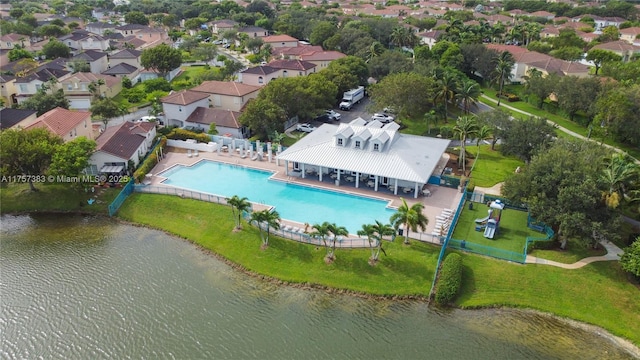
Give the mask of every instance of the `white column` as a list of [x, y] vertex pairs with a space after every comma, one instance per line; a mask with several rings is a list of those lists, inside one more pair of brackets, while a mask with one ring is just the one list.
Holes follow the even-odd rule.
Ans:
[[414, 198], [418, 198], [419, 192], [419, 185], [416, 181], [414, 188]]
[[323, 176], [322, 168], [320, 165], [318, 168], [319, 181], [322, 182]]
[[397, 195], [398, 186], [397, 182], [398, 184], [398, 180], [397, 178], [393, 179], [395, 180], [394, 183], [394, 195]]
[[285, 160], [285, 175], [288, 176], [289, 176], [289, 161], [287, 160]]
[[271, 142], [267, 142], [267, 148], [268, 160], [271, 164], [272, 158], [272, 146]]
[[304, 179], [306, 175], [305, 168], [305, 164], [303, 163], [300, 164], [301, 168], [301, 177]]
[[359, 188], [359, 183], [360, 175], [362, 175], [358, 172], [356, 172], [355, 187], [358, 188]]
[[374, 189], [377, 193], [378, 190], [378, 184], [379, 178], [376, 174], [375, 176], [375, 179], [374, 180], [375, 184]]

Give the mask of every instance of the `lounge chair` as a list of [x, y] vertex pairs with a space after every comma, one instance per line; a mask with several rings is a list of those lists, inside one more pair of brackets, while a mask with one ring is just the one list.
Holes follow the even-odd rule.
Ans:
[[192, 156], [192, 151], [191, 149], [187, 149], [187, 157], [191, 158]]
[[199, 152], [198, 149], [195, 149], [193, 155], [194, 157], [198, 157], [199, 156]]

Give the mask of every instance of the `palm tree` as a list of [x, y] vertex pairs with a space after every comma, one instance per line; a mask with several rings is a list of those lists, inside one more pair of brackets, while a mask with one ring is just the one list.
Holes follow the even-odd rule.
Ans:
[[336, 225], [335, 223], [332, 223], [327, 226], [328, 231], [332, 234], [332, 245], [329, 252], [327, 256], [328, 260], [332, 261], [335, 260], [335, 256], [336, 242], [339, 237], [349, 235], [348, 231], [345, 227]]
[[460, 103], [462, 103], [465, 113], [469, 114], [470, 109], [470, 105], [476, 104], [481, 93], [480, 87], [478, 83], [470, 79], [464, 79], [460, 85], [457, 92], [456, 97]]
[[409, 207], [404, 198], [401, 198], [402, 204], [394, 214], [390, 217], [390, 221], [396, 231], [402, 225], [404, 225], [404, 244], [409, 244], [409, 230], [415, 231], [419, 228], [424, 232], [428, 223], [428, 218], [423, 213], [424, 203], [418, 202]]
[[[268, 247], [270, 231], [271, 228], [278, 230], [280, 227], [279, 221], [280, 217], [279, 213], [275, 210], [271, 211], [268, 209], [259, 211], [253, 212], [251, 214], [250, 222], [255, 222], [257, 224], [262, 242], [261, 248], [265, 250], [267, 246]], [[266, 227], [266, 235], [265, 232], [263, 226]]]
[[493, 134], [492, 128], [490, 126], [486, 125], [482, 125], [478, 130], [476, 134], [476, 144], [478, 149], [477, 154], [476, 158], [479, 154], [480, 152], [480, 142], [487, 139], [492, 138]]
[[386, 254], [386, 253], [382, 247], [382, 241], [385, 236], [393, 236], [395, 233], [395, 229], [391, 225], [387, 224], [383, 224], [377, 220], [372, 226], [376, 234], [375, 238], [377, 241], [377, 250], [372, 259], [373, 263], [377, 262], [379, 255], [380, 251]]
[[497, 106], [500, 106], [500, 103], [504, 85], [505, 80], [509, 79], [512, 76], [511, 71], [515, 63], [515, 61], [511, 53], [505, 51], [500, 54], [496, 66], [496, 71], [497, 79], [499, 82], [499, 93]]
[[460, 149], [460, 154], [458, 164], [462, 163], [463, 173], [466, 177], [466, 140], [471, 136], [475, 135], [478, 131], [478, 127], [475, 116], [462, 116], [457, 118], [456, 124], [453, 129], [454, 133], [461, 142]]
[[105, 85], [105, 81], [103, 79], [99, 79], [97, 80], [89, 82], [91, 83], [87, 86], [89, 91], [92, 95], [94, 99], [98, 99], [101, 98], [100, 90], [102, 85]]
[[393, 29], [390, 38], [390, 43], [399, 47], [412, 46], [415, 44], [415, 37], [411, 30], [402, 26], [400, 26]]
[[247, 211], [251, 209], [251, 205], [247, 198], [245, 197], [240, 198], [239, 196], [235, 195], [232, 197], [226, 199], [228, 205], [232, 206], [232, 211], [235, 222], [235, 229], [240, 231], [241, 227], [241, 217], [242, 213]]
[[374, 258], [374, 253], [375, 255], [374, 249], [373, 242], [375, 239], [376, 232], [373, 225], [369, 224], [363, 224], [360, 230], [357, 231], [357, 235], [362, 237], [366, 237], [369, 243], [369, 245], [371, 249], [371, 256], [369, 259], [370, 264], [371, 264]]
[[381, 55], [385, 50], [384, 46], [379, 42], [378, 41], [374, 41], [367, 50], [366, 55], [367, 61], [366, 59], [367, 64], [372, 59]]
[[454, 99], [456, 86], [457, 82], [455, 76], [450, 71], [445, 71], [438, 80], [438, 88], [435, 95], [434, 103], [441, 102], [444, 104], [444, 118], [445, 124], [447, 121], [447, 114], [448, 116], [447, 104]]
[[633, 183], [640, 175], [640, 167], [635, 163], [627, 158], [622, 154], [614, 154], [607, 160], [607, 165], [600, 176], [600, 181], [608, 188], [604, 195], [606, 204], [611, 208], [616, 208], [619, 206], [621, 198], [624, 198], [629, 189], [629, 185]]
[[327, 251], [327, 253], [326, 257], [328, 257], [329, 253], [329, 244], [327, 240], [328, 240], [329, 234], [329, 229], [330, 223], [325, 221], [321, 224], [314, 224], [312, 227], [315, 231], [313, 235], [317, 238], [321, 239]]

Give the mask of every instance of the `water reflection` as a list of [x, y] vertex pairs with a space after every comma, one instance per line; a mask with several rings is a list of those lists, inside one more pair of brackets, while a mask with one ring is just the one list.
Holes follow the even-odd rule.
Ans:
[[4, 216], [0, 232], [0, 291], [2, 298], [0, 313], [0, 357], [22, 359], [41, 355], [46, 358], [173, 358], [350, 359], [359, 358], [448, 359], [502, 359], [597, 358], [624, 359], [632, 357], [603, 337], [532, 312], [505, 310], [435, 312], [420, 302], [372, 300], [279, 286], [254, 279], [236, 271], [186, 242], [153, 230], [120, 224], [104, 218], [69, 216]]

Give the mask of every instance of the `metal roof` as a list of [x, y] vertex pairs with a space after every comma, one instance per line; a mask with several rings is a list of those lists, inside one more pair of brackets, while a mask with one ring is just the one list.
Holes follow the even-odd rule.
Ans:
[[[380, 128], [377, 124], [373, 126], [363, 125], [356, 120], [349, 124], [334, 125], [330, 124], [324, 124], [314, 131], [310, 133], [279, 155], [279, 159], [312, 165], [339, 169], [421, 183], [426, 183], [429, 179], [449, 144], [450, 140], [403, 134], [396, 132], [398, 127], [391, 123]], [[337, 145], [335, 139], [336, 135], [352, 134], [361, 132], [365, 128], [372, 134], [371, 140], [365, 142], [362, 149], [353, 148], [353, 136], [342, 146]], [[390, 138], [384, 145], [381, 151], [373, 150], [373, 139], [388, 137]]]

